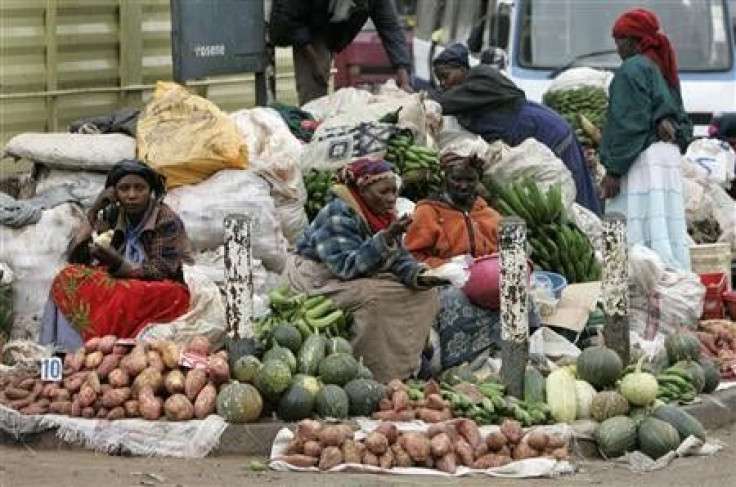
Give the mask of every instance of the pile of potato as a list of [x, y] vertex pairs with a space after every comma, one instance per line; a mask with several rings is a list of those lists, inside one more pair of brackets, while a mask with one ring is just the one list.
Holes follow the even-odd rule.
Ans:
[[27, 415], [52, 413], [87, 418], [116, 419], [141, 417], [150, 420], [156, 420], [163, 416], [172, 421], [204, 418], [215, 411], [218, 385], [228, 382], [230, 377], [227, 355], [222, 351], [210, 356], [210, 344], [205, 337], [194, 337], [184, 351], [204, 358], [207, 368], [180, 369], [180, 350], [175, 342], [164, 340], [138, 342], [134, 345], [120, 344], [114, 335], [88, 340], [82, 348], [64, 357], [63, 381], [46, 383], [34, 376], [0, 376], [0, 402]]
[[291, 465], [299, 467], [318, 467], [322, 470], [328, 470], [342, 464], [362, 464], [388, 469], [396, 467], [414, 467], [435, 469], [453, 474], [459, 465], [475, 469], [488, 469], [502, 466], [517, 460], [542, 456], [563, 460], [569, 458], [565, 438], [549, 435], [541, 429], [534, 429], [525, 434], [519, 422], [506, 419], [499, 430], [483, 438], [477, 425], [473, 420], [461, 418], [430, 425], [427, 432], [399, 432], [394, 423], [382, 422], [362, 440], [356, 439], [353, 431], [347, 424], [329, 425], [313, 420], [304, 420], [298, 423], [294, 438], [287, 447], [281, 459]]

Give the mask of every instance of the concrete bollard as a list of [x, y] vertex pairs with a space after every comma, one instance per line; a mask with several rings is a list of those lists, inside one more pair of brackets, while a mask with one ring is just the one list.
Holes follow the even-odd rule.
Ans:
[[625, 366], [630, 360], [629, 311], [629, 299], [628, 258], [626, 216], [620, 213], [610, 213], [603, 217], [602, 251], [603, 255], [602, 276], [602, 287], [603, 309], [605, 318], [603, 335], [607, 346], [617, 352]]
[[252, 219], [249, 215], [237, 214], [227, 215], [224, 221], [224, 255], [226, 306], [226, 317], [229, 336], [237, 340], [241, 338], [250, 338], [254, 336], [253, 323], [253, 296], [252, 247], [251, 241], [252, 229]]
[[528, 355], [529, 334], [528, 327], [528, 270], [526, 246], [526, 223], [521, 219], [513, 217], [503, 219], [500, 224], [499, 240], [500, 246], [500, 312], [502, 332], [501, 367], [501, 378], [506, 385], [508, 394], [523, 399], [524, 374]]

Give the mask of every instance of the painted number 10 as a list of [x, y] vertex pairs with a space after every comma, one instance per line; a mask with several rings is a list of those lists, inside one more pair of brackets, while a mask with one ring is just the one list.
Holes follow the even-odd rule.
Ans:
[[56, 357], [50, 357], [42, 359], [41, 364], [41, 379], [44, 381], [62, 381], [62, 362], [60, 358]]

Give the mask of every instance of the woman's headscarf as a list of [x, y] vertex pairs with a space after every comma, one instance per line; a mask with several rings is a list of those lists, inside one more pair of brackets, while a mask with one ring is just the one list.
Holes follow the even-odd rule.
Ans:
[[142, 177], [149, 184], [157, 199], [162, 198], [165, 194], [165, 177], [155, 171], [138, 159], [127, 159], [119, 162], [112, 167], [108, 173], [105, 184], [105, 188], [115, 186], [124, 176], [132, 174]]
[[660, 25], [656, 15], [649, 10], [642, 8], [635, 8], [627, 11], [618, 18], [613, 27], [613, 37], [618, 38], [631, 37], [638, 40], [637, 48], [639, 52], [645, 55], [657, 65], [670, 87], [679, 89], [679, 79], [677, 68], [676, 55], [667, 36], [659, 31]]
[[484, 164], [482, 159], [474, 155], [468, 156], [464, 156], [451, 152], [449, 152], [441, 156], [440, 161], [440, 165], [444, 171], [456, 167], [467, 167], [475, 170], [479, 173], [482, 173]]
[[333, 177], [333, 182], [347, 186], [352, 196], [358, 204], [363, 215], [372, 231], [377, 232], [385, 229], [396, 220], [396, 211], [383, 215], [375, 213], [366, 203], [359, 190], [383, 179], [395, 179], [391, 164], [381, 159], [361, 158], [342, 168]]
[[381, 179], [394, 179], [391, 164], [386, 161], [381, 159], [361, 158], [345, 166], [335, 173], [333, 177], [333, 182], [355, 188], [363, 188]]
[[445, 66], [453, 68], [461, 68], [470, 69], [469, 58], [469, 50], [464, 44], [456, 43], [449, 46], [442, 51], [439, 55], [434, 58], [433, 63], [433, 67], [441, 66]]

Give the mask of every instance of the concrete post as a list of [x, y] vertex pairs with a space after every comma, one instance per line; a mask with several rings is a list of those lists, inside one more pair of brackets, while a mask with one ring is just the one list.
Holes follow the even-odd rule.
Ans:
[[526, 224], [521, 218], [503, 218], [500, 225], [500, 309], [502, 333], [501, 368], [501, 378], [506, 385], [508, 394], [519, 398], [523, 398], [523, 387], [524, 373], [528, 356], [528, 270], [526, 246]]
[[253, 285], [252, 262], [252, 245], [251, 241], [252, 229], [252, 219], [249, 215], [237, 214], [229, 214], [224, 221], [224, 255], [225, 277], [226, 307], [226, 317], [229, 336], [236, 339], [253, 337]]
[[607, 346], [617, 352], [624, 365], [629, 364], [630, 350], [629, 323], [628, 317], [629, 311], [629, 289], [626, 216], [620, 213], [610, 213], [603, 217], [602, 251], [603, 255], [602, 276], [602, 286], [603, 310], [605, 315], [604, 338]]

